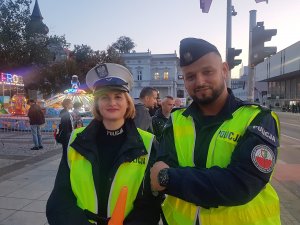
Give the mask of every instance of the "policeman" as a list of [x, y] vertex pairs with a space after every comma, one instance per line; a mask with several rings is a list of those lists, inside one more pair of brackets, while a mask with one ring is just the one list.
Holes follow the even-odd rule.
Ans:
[[278, 154], [279, 121], [277, 115], [268, 109], [236, 99], [231, 90], [226, 87], [226, 79], [228, 72], [228, 64], [222, 61], [220, 54], [216, 47], [205, 40], [193, 38], [185, 38], [180, 43], [180, 65], [183, 73], [185, 88], [193, 100], [192, 104], [185, 109], [178, 109], [171, 114], [171, 118], [166, 125], [161, 143], [160, 149], [165, 151], [165, 155], [151, 168], [151, 184], [153, 190], [166, 193], [167, 197], [162, 205], [165, 223], [171, 225], [192, 225], [196, 224], [207, 225], [280, 225], [280, 209], [278, 196], [271, 185], [270, 180]]
[[[94, 103], [93, 110], [94, 118], [87, 127], [75, 129], [69, 142], [67, 157], [63, 157], [59, 167], [54, 187], [47, 203], [46, 213], [49, 225], [70, 225], [107, 224], [113, 217], [115, 209], [121, 192], [126, 186], [128, 191], [124, 213], [124, 217], [119, 211], [121, 221], [125, 216], [123, 225], [157, 225], [160, 217], [160, 199], [152, 194], [150, 186], [150, 176], [149, 167], [154, 164], [156, 149], [154, 143], [154, 136], [150, 133], [136, 128], [133, 119], [135, 112], [134, 103], [128, 92], [132, 88], [133, 80], [131, 73], [123, 66], [117, 64], [105, 63], [94, 67], [87, 73], [86, 83], [94, 92]], [[122, 202], [124, 206], [125, 200], [124, 197]]]

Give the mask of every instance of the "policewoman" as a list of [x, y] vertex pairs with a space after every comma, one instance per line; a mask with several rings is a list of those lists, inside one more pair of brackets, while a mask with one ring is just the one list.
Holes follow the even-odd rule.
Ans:
[[160, 148], [165, 151], [165, 155], [151, 168], [151, 182], [153, 190], [164, 192], [167, 196], [162, 206], [165, 219], [165, 224], [176, 225], [182, 224], [187, 225], [199, 224], [204, 225], [280, 225], [280, 209], [278, 196], [270, 183], [278, 153], [279, 122], [276, 114], [270, 110], [254, 104], [241, 101], [235, 97], [230, 89], [226, 87], [226, 80], [228, 72], [228, 64], [223, 62], [219, 52], [215, 46], [205, 40], [194, 38], [186, 38], [180, 42], [180, 64], [183, 74], [185, 87], [193, 102], [187, 108], [174, 111], [164, 130]]
[[138, 224], [157, 225], [160, 211], [160, 200], [152, 194], [150, 186], [149, 167], [153, 164], [156, 152], [153, 134], [137, 129], [133, 121], [135, 110], [132, 99], [128, 93], [132, 86], [133, 82], [132, 76], [128, 69], [118, 64], [104, 63], [93, 68], [87, 73], [86, 83], [94, 92], [94, 103], [93, 110], [94, 118], [86, 128], [79, 128], [73, 131], [67, 153], [67, 160], [62, 159], [55, 182], [54, 188], [47, 203], [46, 212], [49, 225], [74, 225], [107, 224], [114, 210], [121, 188], [126, 186], [128, 190], [125, 212], [125, 219], [123, 224], [130, 225]]

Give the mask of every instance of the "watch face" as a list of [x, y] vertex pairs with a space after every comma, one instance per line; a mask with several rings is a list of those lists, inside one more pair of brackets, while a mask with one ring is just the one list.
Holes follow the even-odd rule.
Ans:
[[160, 186], [166, 187], [167, 186], [169, 182], [168, 169], [166, 168], [161, 170], [160, 171], [158, 175], [158, 178]]

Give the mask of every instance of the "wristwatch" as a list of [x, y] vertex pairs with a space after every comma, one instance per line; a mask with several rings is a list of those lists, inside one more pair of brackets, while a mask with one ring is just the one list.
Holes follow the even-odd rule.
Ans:
[[160, 186], [167, 187], [167, 186], [169, 182], [168, 168], [163, 168], [165, 169], [160, 170], [158, 174], [158, 181], [160, 185]]

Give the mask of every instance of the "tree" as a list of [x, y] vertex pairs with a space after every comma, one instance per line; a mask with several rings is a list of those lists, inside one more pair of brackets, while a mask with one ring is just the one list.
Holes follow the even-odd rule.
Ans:
[[67, 89], [71, 87], [70, 80], [71, 82], [71, 76], [75, 74], [77, 74], [77, 69], [76, 62], [73, 60], [65, 60], [67, 61], [62, 61], [54, 64], [43, 67], [39, 72], [41, 80], [40, 84], [41, 82], [40, 89], [44, 95], [45, 96], [49, 96], [54, 93], [62, 92]]
[[100, 62], [103, 63], [111, 63], [124, 64], [124, 63], [119, 53], [114, 47], [110, 46], [108, 46], [106, 51], [102, 51], [100, 55]]
[[0, 0], [0, 69], [4, 69], [11, 68], [20, 64], [24, 63], [26, 61], [25, 34], [26, 33], [25, 29], [26, 25], [29, 21], [30, 17], [30, 6], [31, 0], [18, 0], [14, 1], [6, 0]]
[[0, 0], [0, 70], [10, 71], [12, 72], [21, 67], [33, 65], [38, 66], [47, 64], [51, 56], [47, 46], [48, 42], [48, 37], [45, 32], [43, 33], [37, 33], [32, 29], [30, 29], [30, 8], [31, 0]]
[[52, 35], [48, 38], [47, 43], [47, 45], [51, 44], [55, 44], [61, 46], [63, 48], [68, 48], [70, 47], [70, 43], [67, 42], [65, 38], [65, 35], [60, 36], [56, 35]]
[[73, 51], [76, 61], [76, 62], [81, 63], [85, 63], [89, 61], [93, 56], [94, 52], [92, 48], [90, 46], [81, 44], [83, 45], [74, 45], [74, 51]]
[[116, 49], [119, 53], [128, 53], [133, 49], [137, 46], [136, 45], [131, 38], [125, 36], [121, 36], [121, 38], [120, 36], [116, 42], [112, 44], [112, 47]]

